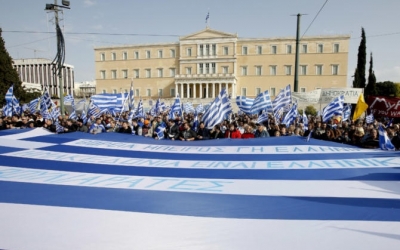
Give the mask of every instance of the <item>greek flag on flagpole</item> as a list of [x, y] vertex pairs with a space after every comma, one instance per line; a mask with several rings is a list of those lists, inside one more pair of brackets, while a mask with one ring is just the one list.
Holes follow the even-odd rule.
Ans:
[[280, 124], [280, 120], [283, 114], [284, 110], [283, 106], [282, 108], [279, 108], [281, 109], [275, 111], [274, 114], [275, 122], [279, 124]]
[[63, 133], [65, 128], [64, 127], [60, 125], [58, 120], [56, 120], [55, 123], [56, 129], [56, 133]]
[[251, 108], [251, 113], [257, 113], [264, 110], [268, 113], [273, 113], [273, 107], [270, 96], [268, 90], [267, 90], [264, 92], [259, 94], [254, 101], [254, 102]]
[[303, 115], [302, 116], [304, 128], [306, 130], [308, 130], [308, 121], [307, 114], [306, 116], [304, 109], [303, 111]]
[[224, 117], [228, 114], [232, 112], [232, 108], [230, 102], [229, 96], [228, 96], [225, 87], [216, 98], [211, 105], [208, 110], [204, 113], [203, 117], [203, 121], [206, 127], [211, 129], [214, 125], [218, 124], [223, 121]]
[[129, 104], [129, 110], [133, 110], [134, 108], [134, 91], [133, 86], [133, 82], [132, 80], [131, 84], [129, 96], [129, 101], [128, 106]]
[[64, 104], [73, 103], [74, 103], [74, 97], [71, 95], [66, 95], [64, 98]]
[[161, 126], [159, 126], [155, 129], [156, 135], [157, 133], [157, 138], [159, 139], [163, 139], [164, 137], [164, 135], [165, 127], [160, 125]]
[[5, 100], [8, 102], [12, 101], [14, 95], [13, 94], [13, 84], [8, 90], [5, 96]]
[[204, 108], [202, 104], [200, 104], [195, 108], [197, 109], [195, 109], [197, 113], [203, 113], [204, 112]]
[[208, 11], [206, 18], [205, 19], [206, 23], [207, 23], [210, 16], [210, 13]]
[[255, 100], [255, 99], [244, 97], [246, 96], [237, 96], [236, 99], [236, 103], [239, 109], [245, 113], [247, 114], [251, 114], [253, 104]]
[[84, 109], [81, 114], [81, 117], [83, 124], [86, 124], [88, 119], [86, 113], [86, 112]]
[[312, 136], [313, 130], [311, 130], [308, 135], [306, 139], [307, 142], [309, 142]]
[[368, 124], [373, 123], [375, 119], [372, 113], [371, 114], [366, 116], [366, 123]]
[[269, 116], [269, 114], [265, 112], [263, 112], [259, 117], [258, 115], [257, 123], [262, 123], [267, 120], [268, 120]]
[[193, 103], [187, 102], [184, 104], [184, 109], [185, 113], [189, 114], [190, 113], [194, 113], [195, 111], [195, 109], [192, 104]]
[[193, 123], [192, 128], [193, 131], [197, 131], [199, 124], [198, 114], [196, 110], [194, 113], [194, 119]]
[[40, 98], [38, 98], [33, 100], [28, 104], [28, 105], [30, 112], [30, 113], [34, 114], [38, 110], [39, 102]]
[[287, 106], [291, 104], [291, 87], [292, 86], [288, 85], [283, 89], [282, 89], [278, 95], [277, 95], [272, 103], [274, 111], [276, 111]]
[[96, 118], [101, 115], [101, 110], [99, 106], [98, 106], [92, 101], [89, 106], [88, 115], [89, 117], [94, 116]]
[[332, 117], [336, 115], [340, 115], [340, 117], [343, 113], [344, 97], [342, 94], [341, 96], [337, 97], [323, 109], [322, 114], [323, 123], [324, 122], [328, 122]]
[[180, 100], [179, 95], [178, 95], [175, 100], [173, 105], [171, 106], [169, 118], [172, 119], [176, 118], [175, 117], [175, 115], [181, 116], [182, 114], [181, 104]]
[[142, 100], [140, 100], [137, 107], [135, 114], [135, 118], [143, 118], [145, 117], [144, 113], [143, 104]]
[[286, 115], [282, 122], [282, 123], [286, 125], [286, 127], [289, 127], [292, 122], [293, 124], [293, 122], [296, 118], [298, 116], [297, 103], [294, 103], [292, 107]]
[[383, 127], [382, 124], [379, 124], [378, 132], [379, 134], [379, 147], [383, 150], [394, 151], [395, 149], [395, 148], [391, 142], [387, 134], [387, 133]]
[[346, 104], [344, 105], [343, 114], [343, 121], [349, 120], [351, 115], [351, 104]]

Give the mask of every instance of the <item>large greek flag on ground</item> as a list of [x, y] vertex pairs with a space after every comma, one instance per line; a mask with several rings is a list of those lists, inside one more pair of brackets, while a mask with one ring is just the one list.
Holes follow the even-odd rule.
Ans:
[[279, 249], [335, 250], [340, 249], [373, 249], [398, 250], [400, 237], [400, 158], [398, 152], [357, 148], [349, 145], [317, 140], [306, 141], [300, 137], [277, 137], [243, 140], [225, 139], [187, 142], [163, 140], [113, 133], [88, 134], [79, 132], [55, 135], [43, 129], [27, 130], [0, 130], [0, 249], [210, 249]]

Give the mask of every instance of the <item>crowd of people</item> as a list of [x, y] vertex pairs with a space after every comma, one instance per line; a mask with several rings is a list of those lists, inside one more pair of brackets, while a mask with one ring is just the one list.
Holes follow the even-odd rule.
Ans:
[[[129, 121], [127, 112], [115, 117], [109, 114], [104, 114], [99, 117], [90, 117], [86, 123], [78, 116], [77, 120], [68, 119], [68, 116], [59, 116], [57, 121], [61, 126], [61, 132], [56, 126], [56, 121], [49, 119], [43, 119], [40, 113], [33, 114], [27, 113], [10, 117], [0, 116], [0, 130], [9, 129], [25, 129], [43, 127], [51, 131], [60, 133], [81, 132], [94, 134], [103, 133], [121, 133], [149, 137], [156, 139], [179, 140], [183, 141], [206, 140], [230, 138], [235, 139], [244, 139], [268, 137], [293, 136], [302, 136], [322, 140], [348, 144], [366, 148], [379, 148], [378, 124], [382, 123], [386, 128], [387, 135], [396, 149], [400, 150], [400, 137], [399, 124], [390, 123], [388, 119], [376, 119], [373, 123], [367, 124], [364, 120], [350, 121], [331, 120], [327, 123], [322, 122], [316, 117], [309, 116], [307, 127], [298, 118], [293, 125], [287, 126], [277, 123], [272, 117], [263, 123], [257, 123], [257, 115], [232, 114], [229, 120], [225, 120], [211, 128], [206, 128], [202, 121], [202, 113], [197, 116], [197, 123], [194, 114], [190, 113], [174, 119], [168, 119], [167, 113], [154, 116], [148, 115], [144, 118], [140, 118]], [[161, 136], [159, 127], [163, 127]]]

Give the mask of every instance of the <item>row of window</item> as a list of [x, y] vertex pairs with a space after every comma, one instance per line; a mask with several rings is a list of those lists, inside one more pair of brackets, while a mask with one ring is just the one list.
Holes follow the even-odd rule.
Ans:
[[[216, 63], [201, 63], [197, 65], [199, 74], [216, 74]], [[124, 78], [129, 78], [128, 72], [127, 68], [121, 71], [121, 77], [118, 77], [117, 70], [111, 70], [111, 79]], [[293, 65], [284, 65], [284, 75], [293, 75]], [[269, 65], [269, 75], [278, 75], [278, 66], [274, 65]], [[308, 65], [300, 65], [299, 70], [299, 75], [308, 75]], [[255, 66], [254, 70], [254, 75], [259, 76], [263, 75], [263, 66]], [[324, 65], [315, 65], [315, 75], [322, 75], [323, 73]], [[339, 75], [339, 65], [335, 64], [331, 66], [331, 75]], [[245, 76], [249, 75], [249, 70], [248, 66], [241, 66], [241, 76]], [[164, 70], [165, 69], [161, 68], [156, 69], [157, 77], [168, 77], [164, 75]], [[133, 69], [133, 78], [140, 78], [140, 69]], [[152, 69], [145, 69], [145, 78], [152, 78]], [[169, 68], [169, 77], [175, 77], [176, 73], [176, 68]], [[106, 79], [107, 77], [105, 70], [100, 70], [100, 79]], [[192, 75], [192, 67], [186, 67], [184, 72], [188, 75]], [[222, 66], [222, 73], [227, 74], [229, 73], [229, 66]]]
[[[308, 66], [306, 65], [300, 65], [299, 68], [299, 74], [302, 75], [308, 75]], [[287, 75], [291, 75], [293, 74], [292, 65], [284, 65], [284, 74]], [[278, 75], [277, 68], [279, 68], [275, 65], [270, 65], [269, 68], [269, 75]], [[323, 69], [324, 65], [315, 65], [315, 75], [322, 75], [323, 73]], [[339, 73], [339, 65], [335, 64], [331, 66], [331, 74], [334, 75], [338, 75]], [[255, 66], [255, 75], [259, 76], [263, 75], [263, 66]], [[248, 74], [248, 66], [242, 66], [241, 69], [241, 75], [243, 76], [247, 76]]]
[[[276, 96], [276, 88], [270, 88], [269, 93], [272, 97]], [[241, 88], [241, 96], [247, 96], [247, 89], [248, 88], [245, 87]], [[152, 95], [152, 90], [150, 89], [146, 89], [146, 97], [151, 97]], [[137, 97], [141, 96], [140, 93], [140, 89], [135, 89], [134, 94], [134, 96], [138, 96]], [[256, 88], [255, 90], [255, 94], [256, 96], [260, 94], [262, 92], [261, 88]], [[162, 97], [163, 97], [163, 89], [158, 89], [157, 96]], [[175, 90], [176, 89], [172, 88], [170, 90], [170, 96], [175, 96]], [[301, 90], [299, 91], [303, 93], [306, 92], [306, 88], [302, 87], [299, 89]], [[118, 92], [118, 90], [117, 89], [113, 89], [112, 92], [113, 94], [117, 94]], [[125, 93], [128, 93], [128, 89], [124, 89]], [[107, 93], [106, 89], [101, 92], [103, 93]], [[122, 90], [119, 91], [122, 92]]]
[[[161, 49], [157, 51], [157, 57], [155, 58], [164, 58], [164, 50]], [[176, 54], [175, 49], [170, 49], [169, 52], [169, 58], [175, 58], [176, 56]], [[152, 55], [150, 50], [146, 50], [144, 55], [146, 59], [148, 59], [152, 58]], [[135, 59], [139, 59], [141, 58], [140, 53], [140, 51], [134, 51], [133, 54], [133, 58]], [[111, 52], [110, 57], [112, 61], [118, 60], [117, 59], [117, 53], [115, 52]], [[122, 55], [121, 59], [124, 60], [128, 60], [128, 53], [129, 52], [126, 51], [122, 52]], [[106, 59], [106, 53], [101, 53], [100, 56], [100, 61], [105, 61]]]
[[[215, 56], [217, 53], [217, 48], [216, 44], [199, 44], [198, 46], [199, 56]], [[295, 51], [291, 44], [286, 44], [286, 54], [291, 54]], [[270, 54], [278, 54], [278, 45], [271, 45], [270, 50]], [[308, 44], [302, 44], [300, 50], [301, 53], [309, 53]], [[324, 53], [324, 44], [317, 44], [316, 53]], [[249, 55], [249, 46], [242, 46], [241, 55]], [[257, 45], [255, 50], [257, 54], [262, 55], [264, 47], [260, 45]], [[222, 55], [229, 55], [229, 46], [222, 46]], [[165, 58], [163, 49], [159, 49], [157, 52], [156, 58]], [[176, 58], [176, 53], [175, 49], [169, 49], [169, 58]], [[150, 50], [145, 50], [144, 58], [148, 59], [153, 58]], [[133, 51], [133, 59], [140, 59], [141, 57], [140, 51]], [[121, 57], [122, 60], [128, 60], [128, 51], [123, 51]], [[333, 45], [333, 53], [339, 53], [339, 43]], [[117, 52], [111, 52], [110, 56], [110, 60], [117, 60]], [[186, 56], [191, 57], [192, 55], [192, 48], [186, 48]], [[106, 53], [100, 53], [100, 61], [106, 61]]]
[[[300, 51], [302, 53], [309, 53], [308, 44], [301, 44]], [[291, 44], [287, 44], [286, 47], [286, 54], [291, 54], [294, 52], [294, 48]], [[324, 53], [324, 44], [317, 44], [316, 51], [316, 53]], [[270, 52], [270, 54], [277, 54], [278, 52], [278, 45], [271, 45]], [[257, 44], [256, 49], [256, 54], [260, 54], [259, 55], [263, 54], [263, 46]], [[333, 53], [339, 53], [339, 44], [333, 44]], [[242, 46], [242, 55], [248, 55], [248, 46]], [[228, 52], [228, 47], [224, 47], [224, 54], [228, 55], [229, 51]]]

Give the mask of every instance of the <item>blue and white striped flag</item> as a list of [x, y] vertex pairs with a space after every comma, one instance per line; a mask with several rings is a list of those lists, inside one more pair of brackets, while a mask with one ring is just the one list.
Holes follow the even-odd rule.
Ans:
[[74, 97], [71, 95], [66, 95], [64, 98], [64, 104], [69, 104], [70, 102], [72, 106], [74, 102]]
[[258, 113], [261, 111], [265, 111], [268, 113], [273, 113], [273, 107], [270, 96], [268, 90], [266, 90], [258, 95], [255, 99], [251, 108], [251, 113]]
[[74, 109], [69, 116], [69, 119], [76, 120], [77, 120], [77, 117], [76, 112]]
[[258, 116], [257, 123], [262, 123], [267, 120], [268, 120], [269, 116], [269, 114], [265, 112], [262, 113], [262, 114]]
[[230, 102], [230, 100], [225, 88], [223, 89], [222, 89], [220, 93], [213, 102], [209, 108], [204, 114], [203, 116], [203, 120], [205, 127], [210, 128], [211, 128], [215, 125], [218, 124], [223, 121], [224, 117], [232, 112], [232, 108]]
[[277, 95], [272, 103], [274, 111], [276, 111], [282, 108], [284, 108], [288, 106], [292, 103], [291, 98], [291, 87], [292, 86], [288, 85], [283, 89], [282, 89], [278, 95]]
[[284, 108], [283, 107], [281, 108], [280, 109], [275, 111], [274, 114], [274, 118], [276, 123], [279, 124], [280, 124], [281, 119], [284, 112]]
[[195, 109], [197, 113], [203, 113], [204, 112], [204, 108], [202, 104], [198, 104], [200, 105], [197, 105], [196, 109]]
[[80, 117], [82, 120], [83, 124], [86, 124], [88, 119], [86, 113], [86, 112], [84, 109], [81, 114], [81, 117]]
[[373, 123], [375, 119], [373, 114], [372, 113], [366, 116], [366, 123], [369, 124]]
[[7, 117], [12, 117], [13, 113], [13, 110], [11, 102], [7, 102], [5, 106], [3, 108], [3, 114]]
[[133, 86], [133, 82], [132, 80], [129, 94], [129, 108], [130, 112], [132, 110], [134, 110], [134, 91]]
[[199, 126], [199, 122], [197, 110], [196, 110], [194, 114], [194, 119], [192, 127], [192, 130], [196, 132]]
[[195, 112], [195, 109], [192, 104], [193, 103], [187, 102], [184, 104], [184, 110], [186, 114], [193, 113]]
[[252, 114], [252, 107], [255, 99], [244, 97], [246, 96], [237, 96], [236, 99], [236, 103], [239, 109], [246, 114]]
[[293, 123], [298, 115], [297, 105], [296, 101], [292, 106], [291, 108], [284, 118], [282, 122], [284, 124], [288, 127]]
[[304, 130], [308, 130], [308, 122], [309, 124], [307, 116], [304, 110], [303, 109], [302, 120], [303, 120]]
[[8, 102], [12, 101], [14, 95], [13, 92], [13, 84], [8, 90], [6, 93], [5, 98], [6, 102]]
[[327, 122], [334, 116], [341, 116], [343, 115], [344, 97], [342, 94], [341, 96], [337, 97], [323, 109], [322, 116], [322, 118], [323, 122]]
[[155, 129], [156, 135], [157, 133], [157, 138], [160, 140], [164, 138], [164, 135], [165, 127], [160, 125], [161, 126], [159, 126]]
[[395, 150], [395, 148], [388, 136], [387, 133], [382, 125], [383, 124], [379, 124], [378, 132], [379, 134], [379, 145], [380, 149], [384, 150], [393, 151]]
[[352, 107], [351, 104], [345, 104], [343, 110], [343, 121], [350, 120], [351, 112]]
[[101, 111], [100, 107], [99, 107], [92, 101], [89, 106], [88, 113], [88, 115], [89, 117], [94, 116], [96, 118], [100, 116], [101, 115]]
[[142, 100], [140, 98], [140, 100], [137, 107], [135, 114], [135, 118], [145, 118], [143, 104]]
[[32, 114], [36, 113], [36, 112], [39, 108], [39, 104], [40, 98], [38, 98], [33, 100], [28, 104], [31, 115]]
[[180, 116], [182, 116], [181, 102], [179, 96], [180, 95], [178, 95], [175, 100], [173, 105], [171, 107], [169, 115], [169, 119], [175, 119], [175, 115]]
[[57, 133], [63, 133], [65, 128], [64, 127], [60, 125], [58, 120], [55, 120], [56, 132]]

